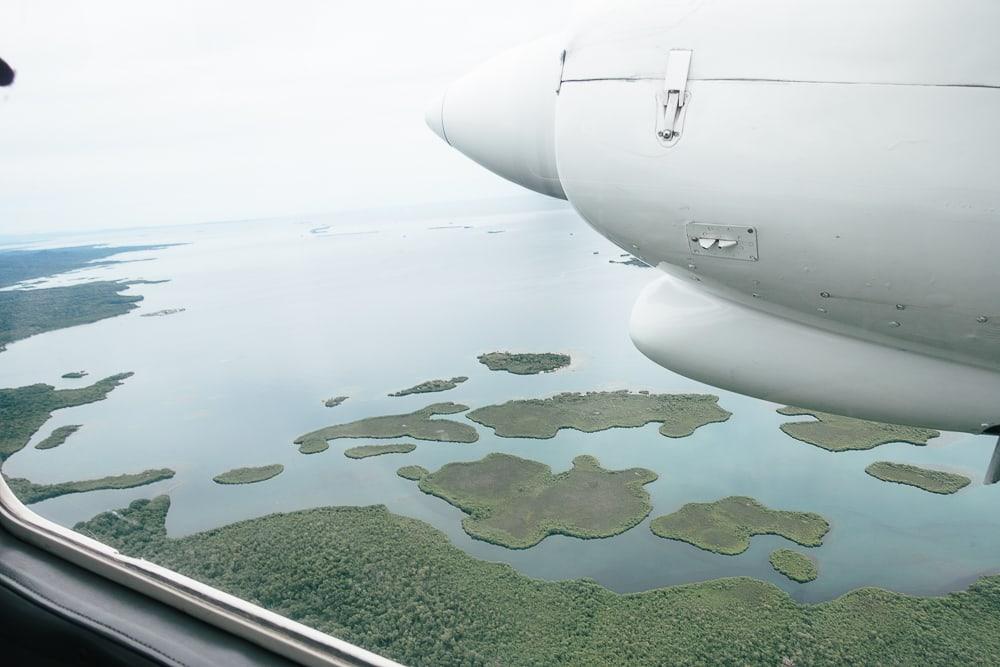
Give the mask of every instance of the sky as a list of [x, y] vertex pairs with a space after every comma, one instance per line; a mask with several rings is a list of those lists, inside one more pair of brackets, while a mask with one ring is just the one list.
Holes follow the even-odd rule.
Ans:
[[172, 1], [156, 3], [125, 1], [5, 0], [0, 6], [0, 55], [18, 72], [14, 86], [0, 90], [0, 236], [260, 218], [364, 208], [487, 198], [538, 197], [489, 173], [443, 143], [424, 124], [424, 108], [451, 81], [500, 51], [566, 27], [579, 3], [569, 0], [506, 0], [492, 3], [449, 0], [283, 1]]

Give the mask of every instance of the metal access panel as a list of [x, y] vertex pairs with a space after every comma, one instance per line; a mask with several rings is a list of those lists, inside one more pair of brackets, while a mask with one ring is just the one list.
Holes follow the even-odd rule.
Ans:
[[689, 222], [686, 227], [690, 251], [693, 255], [714, 257], [746, 261], [758, 261], [758, 236], [757, 229], [753, 227], [743, 227], [693, 222]]

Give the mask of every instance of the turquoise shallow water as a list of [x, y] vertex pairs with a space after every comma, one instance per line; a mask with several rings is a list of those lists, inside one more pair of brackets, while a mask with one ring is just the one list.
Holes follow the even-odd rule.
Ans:
[[[748, 575], [770, 580], [801, 600], [825, 600], [862, 585], [928, 595], [962, 588], [979, 575], [1000, 571], [1000, 531], [994, 510], [1000, 489], [978, 484], [993, 446], [991, 438], [946, 433], [925, 448], [896, 443], [868, 451], [833, 454], [784, 436], [775, 405], [703, 386], [654, 365], [635, 350], [627, 336], [628, 315], [639, 290], [658, 276], [655, 270], [608, 264], [622, 252], [591, 231], [570, 210], [412, 220], [354, 220], [346, 216], [178, 227], [88, 237], [81, 242], [150, 243], [184, 242], [188, 245], [118, 257], [144, 260], [57, 276], [53, 282], [98, 278], [170, 278], [170, 283], [132, 287], [145, 296], [140, 309], [122, 317], [30, 338], [0, 352], [0, 379], [5, 387], [40, 382], [70, 387], [125, 370], [136, 374], [105, 401], [57, 412], [31, 444], [62, 424], [85, 424], [64, 446], [43, 452], [28, 447], [5, 464], [5, 473], [42, 482], [87, 478], [164, 466], [178, 470], [175, 479], [136, 489], [72, 495], [33, 505], [35, 511], [66, 526], [142, 497], [169, 492], [173, 501], [167, 529], [176, 536], [267, 513], [330, 504], [385, 504], [398, 513], [422, 519], [445, 531], [455, 544], [476, 557], [507, 562], [530, 576], [552, 579], [589, 577], [622, 592], [727, 576]], [[492, 451], [510, 452], [564, 470], [576, 454], [594, 454], [606, 468], [647, 467], [661, 476], [649, 486], [656, 517], [688, 503], [737, 494], [753, 496], [773, 508], [821, 512], [833, 525], [823, 547], [806, 550], [819, 561], [820, 579], [804, 586], [773, 573], [766, 557], [775, 547], [796, 546], [778, 537], [762, 536], [741, 556], [720, 556], [651, 535], [647, 521], [615, 538], [588, 541], [554, 535], [530, 550], [515, 551], [473, 540], [460, 529], [461, 512], [394, 475], [406, 463], [436, 468], [450, 461], [478, 459]], [[656, 425], [588, 434], [564, 430], [551, 440], [501, 439], [484, 427], [476, 444], [419, 443], [414, 453], [350, 461], [341, 451], [365, 441], [334, 441], [322, 455], [299, 455], [291, 440], [308, 430], [368, 416], [408, 411], [446, 399], [476, 407], [513, 398], [547, 396], [559, 391], [624, 389], [715, 393], [734, 417], [679, 440], [659, 436]], [[976, 482], [952, 497], [877, 481], [862, 472], [869, 462], [885, 459], [958, 471]], [[475, 360], [479, 353], [501, 349], [569, 352], [572, 367], [539, 377], [490, 372]], [[285, 473], [263, 484], [222, 487], [211, 477], [232, 467], [284, 463]], [[431, 378], [470, 376], [450, 392], [390, 398], [386, 394]], [[338, 408], [324, 408], [321, 400], [340, 393], [352, 397]], [[139, 313], [182, 307], [185, 313], [144, 319]], [[62, 372], [83, 368], [91, 373], [85, 380], [60, 380]]]

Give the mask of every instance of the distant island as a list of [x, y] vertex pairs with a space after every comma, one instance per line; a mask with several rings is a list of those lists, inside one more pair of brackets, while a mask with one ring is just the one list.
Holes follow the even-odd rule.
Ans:
[[623, 260], [617, 260], [613, 259], [609, 260], [609, 263], [644, 268], [650, 268], [649, 265], [635, 257], [630, 257], [629, 259]]
[[422, 440], [467, 443], [478, 441], [478, 434], [475, 429], [467, 424], [444, 419], [431, 419], [436, 415], [461, 413], [468, 410], [468, 406], [447, 402], [433, 404], [411, 413], [372, 417], [343, 424], [335, 425], [307, 433], [295, 439], [293, 443], [300, 445], [299, 451], [304, 454], [311, 454], [325, 451], [328, 447], [327, 441], [339, 438], [365, 438], [382, 439], [406, 437]]
[[870, 449], [881, 445], [896, 442], [903, 442], [921, 446], [926, 445], [928, 440], [940, 436], [939, 432], [935, 430], [882, 423], [845, 417], [817, 411], [788, 406], [777, 410], [779, 414], [790, 416], [808, 415], [815, 417], [818, 421], [804, 422], [786, 422], [780, 426], [781, 430], [793, 438], [835, 452]]
[[441, 379], [425, 381], [409, 388], [401, 390], [388, 394], [391, 397], [400, 397], [414, 394], [440, 392], [453, 389], [459, 384], [468, 380], [467, 376], [459, 376], [449, 379]]
[[815, 580], [818, 575], [818, 570], [815, 564], [809, 557], [789, 549], [778, 549], [770, 554], [769, 561], [774, 569], [790, 579], [799, 583], [805, 583]]
[[480, 355], [477, 359], [492, 371], [505, 371], [520, 375], [527, 375], [551, 372], [560, 368], [568, 366], [571, 360], [569, 355], [553, 353], [527, 353], [491, 352]]
[[213, 481], [219, 484], [228, 485], [249, 484], [264, 481], [272, 478], [283, 472], [284, 466], [280, 464], [273, 464], [256, 467], [243, 467], [230, 470], [213, 478]]
[[87, 371], [82, 370], [78, 371], [67, 372], [60, 377], [66, 379], [80, 379], [88, 375]]
[[327, 399], [323, 402], [325, 407], [329, 408], [336, 407], [340, 405], [350, 397], [342, 395], [340, 396], [332, 397]]
[[548, 465], [502, 453], [492, 453], [479, 461], [464, 463], [450, 463], [420, 479], [419, 487], [423, 492], [440, 497], [470, 515], [462, 521], [463, 529], [472, 537], [513, 549], [531, 548], [552, 533], [581, 538], [603, 538], [621, 533], [638, 524], [652, 509], [648, 494], [642, 487], [658, 478], [654, 472], [641, 468], [616, 471], [604, 470], [592, 456], [576, 456], [571, 470], [554, 475]]
[[148, 313], [141, 313], [140, 316], [143, 317], [158, 317], [167, 316], [183, 312], [185, 312], [186, 308], [171, 308], [169, 309], [164, 309]]
[[36, 449], [42, 450], [54, 448], [64, 444], [67, 439], [74, 433], [80, 429], [82, 425], [77, 424], [75, 425], [66, 425], [58, 427], [52, 431], [50, 435], [35, 445]]
[[496, 435], [503, 437], [545, 439], [554, 437], [560, 429], [569, 428], [590, 433], [616, 427], [639, 427], [652, 422], [661, 422], [660, 434], [670, 437], [684, 437], [692, 434], [697, 428], [710, 423], [726, 421], [732, 414], [718, 406], [718, 396], [698, 394], [654, 394], [622, 390], [605, 392], [563, 393], [544, 399], [514, 400], [477, 409], [466, 415], [470, 420], [495, 429]]
[[771, 534], [778, 535], [804, 546], [819, 546], [831, 526], [821, 515], [815, 513], [773, 510], [748, 497], [733, 496], [709, 503], [688, 503], [675, 513], [654, 518], [650, 525], [652, 532], [660, 537], [683, 541], [705, 550], [726, 555], [737, 555], [750, 547], [750, 538], [754, 535]]
[[22, 449], [50, 417], [53, 411], [104, 400], [110, 392], [127, 378], [133, 376], [130, 372], [110, 376], [86, 387], [58, 390], [48, 384], [37, 384], [14, 388], [0, 389], [0, 463]]
[[31, 504], [63, 495], [88, 492], [98, 490], [111, 490], [133, 488], [172, 478], [176, 472], [172, 470], [164, 468], [147, 470], [140, 473], [125, 474], [88, 480], [64, 482], [53, 484], [36, 484], [24, 478], [5, 478], [9, 487], [22, 503]]
[[883, 481], [912, 486], [937, 494], [951, 494], [955, 493], [971, 483], [969, 478], [961, 475], [904, 464], [882, 461], [871, 463], [865, 469], [865, 473]]
[[[159, 495], [77, 524], [75, 530], [134, 557], [146, 559], [295, 619], [413, 667], [465, 664], [606, 665], [782, 665], [866, 665], [990, 665], [1000, 652], [1000, 576], [984, 577], [964, 592], [924, 598], [867, 587], [822, 604], [799, 604], [775, 585], [747, 577], [718, 579], [621, 595], [587, 579], [548, 581], [528, 577], [507, 564], [474, 558], [455, 546], [447, 535], [422, 521], [393, 514], [383, 506], [319, 508], [272, 514], [177, 538], [168, 538], [165, 523], [171, 500]], [[414, 614], [415, 605], [429, 612]]]
[[429, 474], [429, 471], [424, 467], [417, 465], [410, 465], [402, 467], [397, 470], [397, 475], [405, 479], [413, 481], [419, 480]]
[[349, 458], [356, 459], [360, 459], [389, 454], [403, 454], [412, 452], [416, 449], [416, 445], [408, 443], [400, 443], [398, 444], [374, 445], [368, 445], [353, 447], [345, 450], [344, 455]]
[[19, 283], [79, 269], [119, 264], [132, 260], [107, 260], [106, 258], [122, 253], [165, 249], [179, 244], [163, 244], [159, 245], [143, 245], [121, 246], [89, 245], [58, 248], [50, 248], [19, 250], [8, 250], [0, 249], [0, 288], [12, 286]]

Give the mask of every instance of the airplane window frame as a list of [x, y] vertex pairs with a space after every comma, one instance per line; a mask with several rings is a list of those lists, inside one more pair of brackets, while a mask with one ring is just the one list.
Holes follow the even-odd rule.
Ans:
[[328, 666], [345, 667], [361, 665], [376, 667], [400, 667], [398, 663], [350, 643], [314, 629], [240, 598], [146, 560], [126, 556], [109, 546], [50, 521], [32, 511], [19, 501], [4, 479], [0, 476], [0, 525], [15, 537], [66, 561], [167, 605], [197, 619], [303, 665], [322, 667]]

